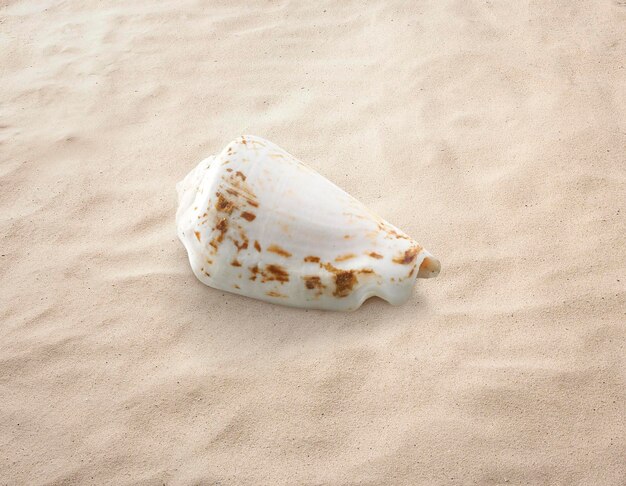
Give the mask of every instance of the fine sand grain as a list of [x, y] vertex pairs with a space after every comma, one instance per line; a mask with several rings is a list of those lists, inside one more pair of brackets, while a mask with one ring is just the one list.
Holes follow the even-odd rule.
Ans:
[[[626, 1], [571, 1], [243, 2], [157, 1], [147, 2], [7, 0], [0, 13], [0, 484], [405, 485], [476, 484], [622, 485], [626, 483], [626, 348]], [[442, 260], [443, 271], [437, 280], [419, 281], [410, 303], [397, 308], [373, 299], [356, 312], [341, 314], [283, 308], [212, 290], [195, 280], [175, 231], [176, 184], [196, 163], [242, 133], [260, 134], [285, 148], [410, 234]]]

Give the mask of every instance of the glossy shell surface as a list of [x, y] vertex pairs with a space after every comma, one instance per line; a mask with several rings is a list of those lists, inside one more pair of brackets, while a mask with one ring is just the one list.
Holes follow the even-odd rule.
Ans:
[[274, 303], [299, 307], [335, 310], [355, 310], [370, 296], [378, 296], [392, 304], [400, 304], [409, 299], [416, 277], [435, 277], [439, 272], [439, 262], [410, 237], [372, 212], [344, 191], [273, 143], [256, 136], [242, 136], [231, 142], [217, 155], [205, 159], [178, 184], [179, 206], [177, 213], [177, 233], [187, 250], [192, 270], [200, 281], [211, 287]]

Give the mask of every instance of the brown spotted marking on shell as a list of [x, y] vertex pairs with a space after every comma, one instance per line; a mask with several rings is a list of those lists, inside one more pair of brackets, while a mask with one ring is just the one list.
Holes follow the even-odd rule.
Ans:
[[336, 267], [329, 263], [320, 264], [320, 266], [329, 272], [334, 274], [335, 285], [335, 289], [333, 293], [334, 297], [347, 297], [358, 282], [357, 274], [375, 274], [374, 270], [367, 268], [357, 270], [353, 269], [349, 270], [343, 270]]
[[216, 225], [214, 229], [219, 231], [219, 235], [213, 238], [213, 240], [209, 243], [216, 251], [219, 245], [224, 239], [225, 234], [228, 229], [228, 220], [225, 218], [221, 218]]
[[247, 178], [243, 172], [239, 170], [225, 177], [223, 177], [224, 181], [227, 186], [225, 190], [230, 195], [240, 199], [240, 205], [244, 203], [244, 202], [254, 207], [258, 207], [257, 197], [249, 184], [245, 183]]
[[234, 189], [237, 193], [239, 195], [247, 199], [256, 200], [256, 196], [249, 186], [243, 182], [235, 178], [230, 177], [232, 178], [228, 181], [231, 185], [231, 189]]
[[254, 244], [254, 248], [259, 252], [261, 252], [261, 247], [257, 239], [256, 241], [255, 239]]
[[266, 292], [266, 296], [267, 295], [271, 297], [283, 298], [287, 298], [287, 296], [278, 292], [272, 291], [268, 291], [270, 292]]
[[396, 230], [383, 220], [378, 221], [378, 228], [382, 231], [386, 232], [389, 238], [390, 237], [394, 237], [397, 239], [405, 239], [410, 240], [411, 238], [404, 234], [399, 233]]
[[346, 297], [352, 292], [353, 286], [357, 284], [358, 280], [356, 276], [353, 271], [342, 271], [335, 274], [335, 281], [336, 287], [335, 292], [332, 294], [337, 297]]
[[196, 237], [199, 242], [201, 241], [201, 237], [200, 232], [196, 231], [194, 231], [194, 233]]
[[231, 263], [231, 265], [237, 267], [241, 267], [241, 263], [236, 259], [234, 259]]
[[384, 257], [380, 254], [372, 251], [373, 252], [365, 253], [369, 256], [376, 259], [381, 259]]
[[324, 288], [324, 286], [321, 281], [321, 278], [318, 276], [304, 276], [302, 277], [305, 282], [305, 284], [306, 288], [311, 290], [316, 289], [320, 290]]
[[281, 283], [288, 282], [289, 280], [289, 275], [287, 271], [282, 267], [278, 265], [273, 265], [271, 264], [264, 267], [264, 269], [260, 269], [258, 265], [255, 265], [249, 268], [251, 275], [249, 278], [250, 280], [255, 281], [259, 275], [261, 275], [263, 283], [269, 281], [277, 281]]
[[221, 218], [218, 222], [214, 228], [220, 232], [218, 239], [220, 243], [223, 239], [225, 234], [228, 229], [228, 220], [225, 218]]
[[242, 241], [241, 243], [233, 238], [231, 238], [234, 244], [237, 248], [238, 252], [242, 250], [247, 249], [249, 245], [249, 241], [246, 234], [241, 227], [239, 227], [239, 231], [240, 237]]
[[401, 264], [408, 264], [412, 263], [415, 259], [418, 253], [422, 250], [419, 246], [415, 246], [408, 249], [401, 255], [393, 259], [393, 262]]
[[248, 240], [246, 239], [241, 243], [237, 240], [233, 240], [233, 242], [237, 248], [238, 251], [249, 248], [248, 247]]
[[262, 270], [263, 282], [268, 281], [277, 281], [283, 283], [289, 281], [289, 275], [287, 271], [281, 266], [272, 264], [269, 264]]
[[[216, 210], [223, 215], [214, 228], [220, 233], [208, 244], [217, 251], [220, 243], [223, 241], [229, 226], [228, 221], [228, 217], [237, 208], [246, 203], [257, 208], [259, 204], [254, 200], [256, 197], [254, 193], [245, 183], [246, 176], [238, 170], [234, 175], [229, 176], [231, 180], [225, 181], [228, 187], [221, 186], [219, 191], [215, 194], [217, 199], [215, 203]], [[241, 242], [231, 237], [238, 251], [248, 248], [248, 239], [240, 228]], [[242, 211], [241, 215], [244, 220], [251, 221], [255, 219], [256, 215], [248, 211]], [[234, 199], [230, 197], [234, 195]]]
[[335, 285], [335, 289], [333, 293], [335, 297], [346, 297], [352, 292], [353, 287], [359, 282], [355, 274], [357, 272], [353, 270], [341, 270], [328, 263], [321, 265], [321, 266], [330, 272], [334, 274]]
[[253, 213], [247, 211], [243, 211], [241, 214], [242, 218], [248, 221], [249, 222], [253, 221], [256, 217], [257, 216]]
[[356, 255], [352, 253], [348, 253], [350, 254], [346, 254], [336, 257], [335, 260], [336, 262], [340, 262], [348, 260], [356, 257]]
[[259, 207], [256, 196], [249, 186], [242, 181], [231, 177], [232, 178], [228, 181], [231, 186], [225, 189], [226, 192], [231, 195], [244, 200], [248, 204], [254, 207]]
[[218, 211], [225, 212], [229, 214], [232, 213], [232, 212], [234, 208], [234, 204], [223, 196], [219, 191], [216, 195], [218, 199], [215, 206]]
[[243, 199], [248, 205], [255, 207], [259, 207], [258, 203], [254, 198], [238, 189], [239, 188], [228, 188], [224, 191], [232, 196]]
[[316, 256], [308, 256], [304, 257], [304, 259], [305, 262], [318, 263], [320, 262], [320, 258]]
[[271, 245], [267, 247], [267, 252], [271, 252], [287, 258], [291, 257], [293, 255], [292, 254], [279, 246], [274, 244]]

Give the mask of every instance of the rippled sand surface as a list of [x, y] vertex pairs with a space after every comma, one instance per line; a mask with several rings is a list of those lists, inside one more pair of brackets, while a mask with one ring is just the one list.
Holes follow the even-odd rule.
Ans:
[[[535, 484], [625, 485], [626, 481], [626, 243], [626, 3], [621, 1], [220, 2], [7, 1], [0, 8], [0, 484], [344, 485]], [[260, 134], [285, 148], [410, 234], [443, 261], [438, 279], [418, 282], [413, 299], [399, 308], [372, 299], [357, 312], [341, 314], [278, 307], [213, 290], [195, 280], [175, 231], [176, 183], [199, 161], [242, 133]]]

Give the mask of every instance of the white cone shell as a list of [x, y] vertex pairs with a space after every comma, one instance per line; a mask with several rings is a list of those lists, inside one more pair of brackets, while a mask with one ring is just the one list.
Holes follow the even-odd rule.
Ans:
[[232, 141], [220, 154], [205, 159], [178, 184], [179, 206], [176, 217], [178, 234], [187, 251], [193, 272], [200, 281], [211, 287], [274, 303], [299, 307], [335, 310], [355, 310], [370, 296], [378, 296], [395, 305], [405, 302], [410, 297], [416, 276], [436, 276], [439, 270], [439, 262], [407, 235], [371, 212], [354, 198], [274, 144], [259, 137], [244, 136]]

